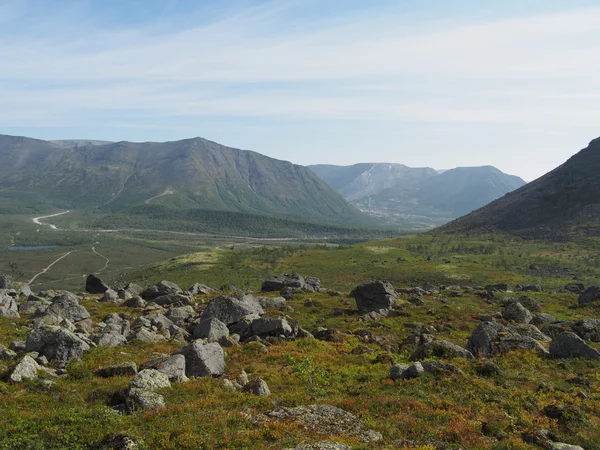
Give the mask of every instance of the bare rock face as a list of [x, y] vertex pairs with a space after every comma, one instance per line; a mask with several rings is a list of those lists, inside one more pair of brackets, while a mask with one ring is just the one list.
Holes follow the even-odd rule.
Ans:
[[200, 341], [196, 341], [186, 347], [174, 353], [184, 355], [186, 363], [186, 376], [193, 377], [219, 376], [224, 373], [225, 367], [224, 353], [221, 347], [218, 343], [211, 343], [205, 344]]
[[103, 294], [109, 289], [110, 289], [108, 285], [102, 280], [98, 277], [90, 273], [86, 279], [86, 283], [85, 288], [86, 292], [93, 294]]
[[582, 358], [596, 360], [600, 360], [600, 352], [589, 345], [582, 339], [574, 333], [566, 332], [559, 334], [553, 338], [549, 348], [550, 356], [558, 358]]
[[395, 291], [391, 283], [382, 281], [378, 281], [357, 286], [353, 289], [350, 295], [355, 298], [358, 310], [360, 314], [366, 314], [373, 311], [379, 311], [383, 309], [389, 309], [393, 306], [397, 296]]

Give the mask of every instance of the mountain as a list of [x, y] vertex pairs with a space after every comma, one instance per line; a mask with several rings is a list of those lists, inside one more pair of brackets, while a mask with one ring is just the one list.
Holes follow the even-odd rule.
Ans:
[[179, 210], [192, 209], [260, 214], [298, 220], [325, 223], [342, 223], [346, 225], [371, 224], [372, 220], [352, 206], [307, 168], [264, 156], [258, 153], [234, 149], [200, 138], [160, 143], [153, 142], [137, 143], [127, 142], [105, 143], [97, 141], [45, 141], [23, 137], [0, 135], [0, 193], [0, 209], [5, 212], [31, 212], [60, 208], [113, 213], [126, 211], [133, 206], [137, 208], [162, 206]]
[[519, 177], [508, 175], [491, 166], [473, 167], [462, 167], [441, 171], [430, 168], [411, 168], [401, 164], [377, 163], [362, 163], [349, 166], [321, 165], [309, 166], [317, 175], [352, 203], [377, 214], [411, 220], [447, 221], [472, 211], [525, 184]]
[[581, 233], [587, 235], [600, 235], [600, 158], [600, 137], [590, 142], [589, 146], [576, 154], [563, 164], [540, 178], [469, 214], [438, 229], [442, 232], [490, 231], [503, 231], [527, 237], [558, 239], [566, 239], [573, 233]]

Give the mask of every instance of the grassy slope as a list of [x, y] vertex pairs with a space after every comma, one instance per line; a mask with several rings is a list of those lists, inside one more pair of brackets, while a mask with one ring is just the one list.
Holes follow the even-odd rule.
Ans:
[[[158, 412], [142, 412], [127, 416], [114, 415], [106, 407], [115, 391], [127, 386], [128, 377], [102, 379], [92, 376], [92, 369], [127, 360], [140, 363], [151, 358], [154, 352], [167, 353], [178, 347], [172, 343], [93, 350], [68, 369], [71, 376], [48, 389], [35, 382], [13, 387], [0, 382], [0, 399], [2, 403], [0, 448], [94, 448], [106, 434], [124, 432], [144, 440], [145, 448], [280, 448], [326, 439], [291, 423], [256, 426], [248, 416], [278, 406], [326, 403], [339, 406], [363, 418], [369, 426], [381, 432], [387, 439], [371, 448], [396, 448], [394, 440], [445, 441], [455, 448], [486, 449], [534, 449], [520, 438], [522, 433], [546, 427], [560, 440], [592, 449], [600, 446], [600, 376], [600, 363], [576, 360], [554, 361], [541, 358], [530, 352], [517, 352], [493, 358], [504, 374], [486, 379], [476, 374], [477, 364], [458, 359], [451, 361], [465, 371], [465, 377], [423, 378], [394, 384], [388, 380], [389, 366], [376, 358], [384, 350], [375, 344], [359, 342], [355, 336], [344, 335], [335, 343], [305, 340], [273, 345], [265, 355], [253, 345], [228, 350], [227, 374], [233, 376], [243, 369], [266, 380], [274, 394], [267, 399], [226, 391], [216, 379], [200, 379], [162, 391], [168, 408]], [[267, 274], [296, 270], [321, 277], [325, 286], [347, 291], [359, 282], [386, 277], [399, 286], [428, 281], [458, 284], [483, 284], [487, 282], [541, 282], [547, 287], [560, 286], [572, 278], [566, 271], [551, 272], [551, 267], [568, 269], [590, 283], [599, 281], [599, 272], [582, 247], [575, 245], [523, 242], [506, 238], [481, 236], [469, 240], [420, 236], [329, 249], [321, 248], [227, 250], [179, 257], [144, 270], [132, 271], [126, 278], [148, 283], [166, 278], [183, 284], [202, 281], [215, 286], [227, 282], [256, 289]], [[317, 326], [347, 330], [366, 328], [389, 341], [395, 361], [406, 362], [411, 349], [397, 347], [410, 333], [404, 324], [415, 321], [436, 326], [439, 337], [463, 345], [478, 321], [475, 314], [499, 310], [471, 294], [449, 299], [446, 304], [428, 299], [426, 308], [401, 303], [402, 316], [384, 319], [376, 323], [359, 321], [352, 299], [307, 293], [288, 303], [295, 309], [289, 316], [308, 329]], [[565, 320], [598, 316], [599, 307], [571, 308], [577, 303], [574, 295], [541, 293], [532, 295], [544, 304], [543, 310]], [[569, 404], [582, 413], [582, 420], [570, 420], [563, 426], [541, 414], [542, 409], [549, 404]], [[25, 337], [24, 320], [0, 319], [0, 344]], [[101, 304], [89, 300], [84, 302], [96, 322], [110, 312], [126, 311], [118, 306]], [[593, 383], [591, 389], [577, 387], [565, 382], [580, 373]], [[548, 269], [543, 275], [527, 268], [533, 263]], [[332, 437], [358, 448], [367, 448], [354, 440]], [[584, 389], [592, 398], [580, 401], [574, 394]], [[553, 388], [548, 392], [535, 392], [542, 381]], [[303, 306], [308, 297], [317, 302], [317, 306]], [[397, 262], [399, 256], [408, 261]]]

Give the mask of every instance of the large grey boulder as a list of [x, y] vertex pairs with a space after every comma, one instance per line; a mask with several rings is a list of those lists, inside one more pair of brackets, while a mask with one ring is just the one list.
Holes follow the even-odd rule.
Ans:
[[102, 280], [98, 277], [90, 273], [86, 279], [86, 283], [85, 288], [86, 292], [93, 294], [103, 294], [109, 289], [110, 289], [108, 285]]
[[585, 340], [596, 342], [600, 342], [600, 319], [582, 319], [575, 322], [571, 325], [572, 330], [580, 337]]
[[207, 339], [208, 343], [215, 342], [221, 342], [229, 336], [229, 330], [225, 323], [214, 317], [203, 319], [193, 328], [193, 339]]
[[555, 317], [548, 313], [539, 313], [533, 317], [530, 323], [536, 326], [554, 323], [558, 321]]
[[418, 347], [408, 360], [413, 361], [417, 361], [432, 357], [441, 358], [447, 358], [462, 357], [468, 359], [475, 359], [472, 353], [464, 348], [444, 340], [435, 340]]
[[31, 331], [26, 340], [26, 352], [37, 352], [47, 358], [50, 363], [59, 367], [65, 367], [72, 359], [81, 357], [85, 351], [88, 351], [90, 347], [86, 342], [72, 332], [56, 326], [46, 326]]
[[508, 327], [510, 331], [517, 333], [522, 336], [530, 337], [538, 341], [550, 342], [551, 338], [543, 333], [535, 326], [531, 324], [519, 324], [513, 325]]
[[289, 336], [293, 334], [292, 328], [285, 318], [267, 318], [263, 317], [252, 321], [252, 333], [257, 336]]
[[97, 345], [101, 346], [114, 347], [126, 344], [127, 342], [127, 337], [130, 332], [130, 326], [129, 321], [113, 313], [106, 317], [103, 321], [103, 326], [98, 333], [93, 336], [92, 339]]
[[202, 319], [216, 318], [228, 326], [241, 320], [246, 316], [255, 314], [260, 316], [264, 314], [264, 310], [253, 296], [249, 295], [242, 295], [238, 297], [232, 296], [221, 296], [211, 300], [201, 315]]
[[18, 318], [20, 317], [18, 305], [16, 301], [12, 296], [6, 295], [2, 295], [0, 298], [0, 317], [13, 318]]
[[188, 321], [193, 318], [196, 314], [195, 310], [191, 306], [187, 305], [187, 306], [176, 307], [170, 308], [168, 310], [164, 315], [176, 325], [180, 327], [185, 326]]
[[205, 344], [199, 340], [192, 343], [186, 347], [174, 353], [184, 355], [186, 363], [186, 376], [193, 377], [219, 376], [224, 373], [225, 367], [224, 353], [221, 347], [218, 343], [209, 343]]
[[267, 292], [280, 291], [285, 288], [291, 288], [302, 289], [306, 283], [304, 278], [300, 274], [294, 273], [292, 274], [281, 274], [267, 279], [262, 283], [261, 292]]
[[74, 323], [91, 317], [89, 313], [84, 307], [79, 304], [79, 299], [73, 294], [68, 292], [52, 298], [52, 304], [48, 307], [44, 313], [62, 317]]
[[142, 291], [141, 297], [146, 300], [153, 300], [158, 297], [165, 295], [181, 293], [182, 290], [177, 284], [164, 280], [155, 285], [148, 288]]
[[153, 391], [164, 388], [171, 387], [171, 384], [167, 375], [155, 369], [143, 369], [135, 375], [135, 377], [129, 382], [129, 388], [142, 389], [142, 390]]
[[256, 297], [256, 299], [262, 308], [269, 309], [275, 309], [284, 310], [287, 305], [287, 300], [282, 297]]
[[503, 313], [503, 317], [505, 320], [517, 323], [522, 323], [526, 324], [530, 322], [532, 318], [531, 312], [527, 309], [519, 302], [509, 304], [504, 310]]
[[534, 350], [541, 354], [547, 354], [547, 350], [536, 340], [527, 336], [522, 336], [518, 333], [496, 322], [484, 321], [477, 326], [472, 333], [467, 345], [467, 349], [475, 355], [482, 356], [489, 356], [503, 354], [511, 350]]
[[103, 296], [101, 300], [102, 302], [117, 303], [121, 300], [117, 292], [109, 288], [103, 294]]
[[32, 380], [37, 378], [37, 372], [40, 368], [37, 362], [29, 355], [25, 355], [22, 359], [17, 365], [11, 373], [9, 377], [9, 382], [14, 383], [19, 383], [27, 379]]
[[373, 311], [379, 311], [383, 309], [390, 309], [395, 303], [397, 296], [395, 291], [391, 283], [383, 281], [378, 281], [357, 286], [353, 289], [350, 295], [355, 298], [358, 310], [360, 314], [366, 314]]
[[146, 362], [140, 367], [143, 369], [154, 369], [166, 375], [171, 382], [184, 382], [189, 381], [185, 373], [186, 369], [186, 360], [184, 355], [179, 354], [175, 354], [170, 356], [156, 359]]
[[581, 293], [578, 298], [579, 305], [586, 305], [599, 299], [600, 299], [600, 287], [596, 286], [591, 286]]
[[173, 305], [191, 305], [194, 301], [193, 297], [179, 293], [168, 293], [170, 294], [161, 295], [152, 299], [155, 303], [161, 306], [166, 307]]
[[589, 345], [582, 339], [574, 333], [565, 332], [554, 337], [550, 344], [549, 350], [550, 356], [558, 358], [582, 358], [596, 360], [600, 360], [600, 352]]

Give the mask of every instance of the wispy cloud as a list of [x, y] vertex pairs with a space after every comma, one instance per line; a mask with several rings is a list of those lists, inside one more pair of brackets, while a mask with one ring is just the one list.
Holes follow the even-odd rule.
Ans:
[[[573, 9], [497, 19], [453, 16], [418, 21], [410, 11], [371, 10], [362, 21], [357, 14], [339, 17], [290, 19], [299, 2], [276, 1], [241, 9], [234, 8], [203, 21], [186, 20], [182, 29], [169, 18], [178, 11], [175, 2], [158, 13], [161, 21], [111, 27], [94, 22], [87, 7], [47, 10], [37, 33], [18, 33], [13, 25], [0, 32], [0, 126], [34, 126], [40, 122], [65, 123], [69, 121], [102, 123], [102, 117], [139, 126], [143, 119], [178, 116], [194, 118], [233, 117], [288, 118], [292, 120], [359, 120], [413, 123], [510, 124], [548, 129], [558, 127], [593, 128], [600, 116], [599, 94], [600, 8]], [[11, 23], [28, 20], [28, 2], [0, 3], [0, 17]]]

